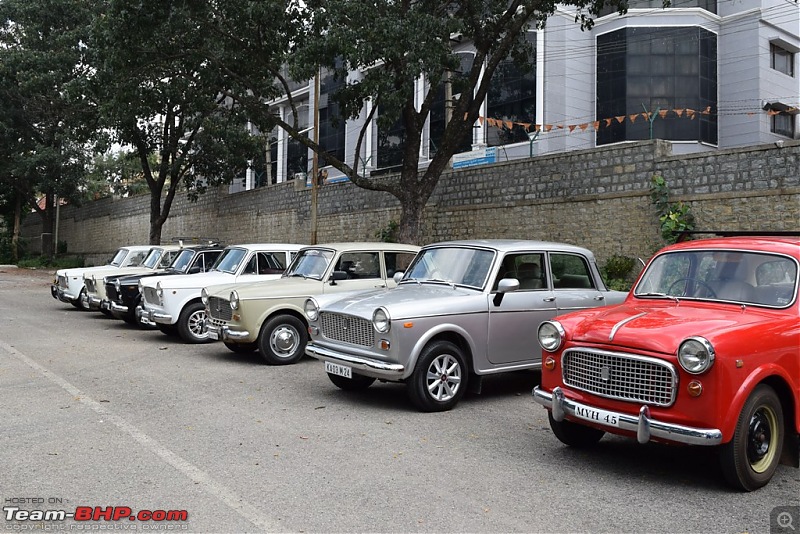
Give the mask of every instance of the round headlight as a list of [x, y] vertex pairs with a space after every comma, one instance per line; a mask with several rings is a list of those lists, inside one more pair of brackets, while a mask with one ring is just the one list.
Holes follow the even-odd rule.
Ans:
[[230, 306], [232, 310], [237, 310], [239, 307], [239, 296], [237, 291], [233, 290], [230, 294]]
[[538, 341], [543, 349], [549, 352], [555, 352], [560, 348], [563, 342], [565, 335], [563, 327], [556, 321], [546, 321], [541, 324], [538, 329]]
[[163, 289], [160, 282], [157, 282], [156, 287], [156, 293], [159, 298], [163, 297]]
[[206, 289], [207, 288], [202, 288], [201, 291], [201, 300], [204, 305], [208, 305], [208, 293]]
[[374, 327], [377, 332], [382, 333], [387, 333], [390, 329], [391, 321], [387, 310], [383, 308], [377, 308], [373, 314], [372, 322]]
[[700, 374], [710, 369], [714, 362], [715, 358], [715, 352], [710, 342], [704, 338], [700, 337], [692, 337], [685, 340], [680, 346], [677, 354], [678, 360], [682, 368], [687, 372], [691, 374]]
[[319, 313], [319, 307], [315, 300], [310, 298], [305, 301], [304, 306], [304, 310], [307, 317], [309, 321], [316, 321], [318, 317]]

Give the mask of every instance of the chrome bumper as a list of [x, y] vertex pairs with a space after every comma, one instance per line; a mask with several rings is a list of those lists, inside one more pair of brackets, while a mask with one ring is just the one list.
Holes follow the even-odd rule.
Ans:
[[306, 347], [306, 354], [317, 359], [351, 367], [355, 371], [365, 375], [390, 380], [397, 380], [403, 378], [405, 370], [404, 365], [397, 363], [389, 363], [379, 360], [361, 356], [357, 356], [322, 347], [314, 342], [309, 342]]
[[87, 297], [87, 301], [89, 308], [94, 310], [101, 309], [101, 304], [103, 301], [99, 298], [93, 295], [88, 295]]
[[206, 323], [206, 329], [210, 339], [234, 342], [238, 342], [242, 341], [249, 342], [250, 334], [248, 331], [231, 330], [228, 326], [222, 326]]
[[110, 304], [110, 311], [115, 312], [123, 314], [127, 314], [129, 309], [128, 306], [122, 305], [112, 301]]
[[[618, 426], [612, 427], [636, 433], [638, 443], [643, 444], [648, 442], [653, 438], [658, 438], [684, 444], [712, 446], [719, 445], [722, 440], [722, 432], [718, 429], [706, 429], [689, 427], [655, 420], [650, 417], [650, 411], [648, 405], [643, 405], [639, 410], [638, 417], [624, 413], [603, 410], [617, 416]], [[551, 410], [552, 416], [555, 421], [563, 421], [568, 414], [577, 420], [581, 420], [576, 416], [575, 409], [578, 404], [565, 397], [563, 390], [559, 387], [554, 388], [552, 393], [543, 390], [538, 386], [533, 389], [532, 394], [534, 401]]]
[[144, 308], [141, 306], [137, 306], [136, 311], [136, 315], [139, 321], [143, 324], [151, 326], [156, 326], [157, 323], [170, 325], [174, 323], [172, 316], [165, 313], [160, 313], [153, 310]]
[[[78, 295], [74, 296], [67, 293], [64, 290], [57, 286], [55, 286], [55, 292], [53, 295], [53, 297], [60, 301], [67, 303], [70, 303], [78, 298]], [[53, 286], [51, 288], [51, 295], [54, 291]]]

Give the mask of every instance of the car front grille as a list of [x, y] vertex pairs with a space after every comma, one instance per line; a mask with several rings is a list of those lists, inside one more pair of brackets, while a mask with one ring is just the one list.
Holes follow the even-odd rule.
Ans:
[[107, 298], [111, 301], [118, 301], [119, 296], [116, 290], [116, 285], [107, 283], [105, 286]]
[[565, 385], [603, 397], [658, 406], [669, 406], [673, 404], [676, 396], [678, 377], [675, 367], [668, 362], [642, 356], [581, 348], [565, 350], [562, 357], [562, 377]]
[[212, 318], [223, 321], [230, 321], [232, 318], [232, 311], [229, 300], [213, 296], [208, 298], [208, 303], [207, 307]]
[[94, 293], [95, 291], [95, 283], [94, 279], [88, 278], [86, 279], [85, 280], [85, 286], [88, 293]]
[[143, 296], [144, 302], [151, 304], [159, 304], [160, 299], [157, 294], [155, 287], [143, 287]]
[[68, 284], [67, 277], [60, 274], [57, 278], [57, 286], [63, 289], [67, 289], [68, 288]]
[[374, 329], [371, 322], [364, 319], [351, 316], [327, 312], [320, 313], [320, 321], [322, 333], [325, 337], [337, 341], [371, 348], [374, 344]]

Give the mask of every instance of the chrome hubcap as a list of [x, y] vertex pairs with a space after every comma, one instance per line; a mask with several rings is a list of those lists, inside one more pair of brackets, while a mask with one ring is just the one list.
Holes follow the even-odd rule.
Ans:
[[205, 339], [208, 335], [205, 325], [206, 321], [206, 312], [203, 310], [198, 310], [190, 315], [188, 319], [188, 329], [192, 334], [195, 337], [199, 339]]
[[428, 392], [436, 400], [442, 402], [452, 399], [457, 393], [461, 385], [462, 371], [460, 366], [458, 360], [451, 355], [447, 354], [439, 356], [432, 361], [428, 369], [426, 379]]
[[272, 331], [270, 338], [270, 347], [275, 354], [281, 357], [287, 357], [291, 356], [297, 351], [299, 335], [295, 329], [288, 325], [282, 325]]

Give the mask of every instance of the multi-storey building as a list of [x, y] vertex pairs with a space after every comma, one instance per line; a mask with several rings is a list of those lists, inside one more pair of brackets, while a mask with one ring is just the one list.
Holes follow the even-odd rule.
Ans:
[[[731, 148], [800, 138], [798, 119], [800, 111], [800, 5], [797, 0], [672, 0], [670, 8], [662, 8], [660, 0], [630, 0], [627, 14], [601, 13], [590, 30], [582, 31], [575, 21], [575, 12], [565, 6], [558, 9], [542, 30], [529, 29], [526, 37], [535, 49], [529, 70], [520, 69], [511, 62], [502, 63], [493, 76], [492, 87], [464, 150], [495, 147], [493, 157], [499, 161], [653, 138], [670, 140], [675, 154]], [[278, 128], [272, 136], [265, 165], [258, 165], [236, 189], [246, 189], [306, 176], [311, 167], [312, 153]], [[337, 157], [352, 164], [356, 137], [364, 120], [333, 122], [337, 109], [327, 98], [337, 87], [323, 72], [319, 103], [319, 143]], [[364, 172], [388, 172], [400, 164], [403, 128], [383, 129], [371, 123], [360, 159]], [[445, 91], [440, 88], [438, 101], [427, 123], [421, 153], [421, 165], [433, 155], [445, 118]], [[294, 98], [302, 102], [298, 110], [301, 130], [313, 125], [313, 82], [296, 84]], [[472, 60], [469, 42], [456, 44], [465, 69]], [[286, 119], [291, 119], [288, 106], [277, 105]], [[426, 89], [426, 80], [418, 80], [420, 92]], [[338, 172], [330, 168], [329, 179], [335, 179]], [[324, 156], [318, 163], [324, 169]]]

